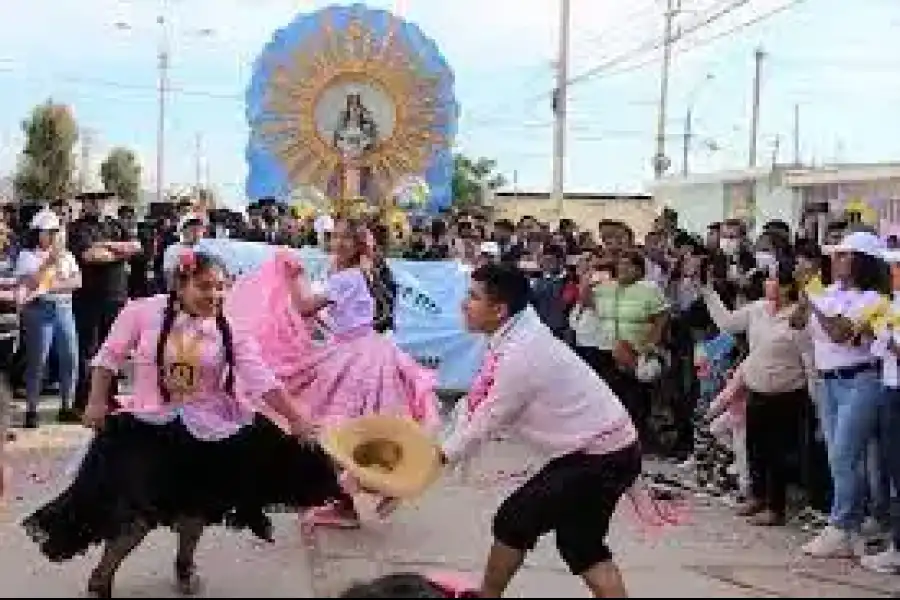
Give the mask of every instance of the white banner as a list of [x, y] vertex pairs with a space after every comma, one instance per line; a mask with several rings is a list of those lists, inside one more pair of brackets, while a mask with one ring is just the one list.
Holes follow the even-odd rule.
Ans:
[[[467, 292], [468, 277], [456, 261], [412, 261], [391, 259], [388, 263], [397, 284], [394, 339], [399, 346], [422, 364], [438, 370], [440, 388], [447, 390], [467, 390], [482, 358], [485, 346], [483, 337], [466, 332], [462, 319], [461, 306]], [[203, 239], [197, 249], [218, 255], [225, 261], [230, 272], [236, 275], [251, 272], [273, 255], [277, 248], [264, 243], [239, 241], [224, 239]], [[325, 280], [328, 257], [318, 248], [304, 248], [295, 251], [303, 263], [308, 275], [313, 282]]]

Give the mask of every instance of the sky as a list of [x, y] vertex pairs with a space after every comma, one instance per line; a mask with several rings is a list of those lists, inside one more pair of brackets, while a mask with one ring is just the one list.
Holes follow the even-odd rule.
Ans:
[[[91, 135], [91, 158], [97, 164], [111, 147], [121, 145], [135, 149], [143, 165], [146, 187], [155, 187], [157, 114], [156, 57], [161, 37], [156, 17], [163, 9], [168, 23], [166, 35], [172, 51], [171, 94], [166, 108], [166, 182], [195, 183], [199, 156], [201, 182], [211, 184], [227, 202], [240, 205], [246, 168], [243, 157], [248, 134], [243, 99], [254, 60], [273, 33], [300, 12], [311, 12], [331, 3], [303, 0], [6, 0], [0, 33], [0, 175], [13, 171], [22, 144], [21, 123], [34, 105], [50, 98], [71, 105], [80, 126]], [[800, 158], [806, 163], [900, 161], [900, 44], [900, 1], [888, 0], [749, 0], [706, 26], [699, 25], [737, 0], [683, 0], [674, 24], [686, 34], [676, 42], [670, 75], [666, 146], [675, 173], [681, 170], [685, 116], [691, 107], [694, 135], [688, 153], [692, 173], [747, 166], [755, 48], [763, 47], [758, 163], [794, 161], [794, 106], [799, 106]], [[549, 97], [558, 50], [559, 0], [372, 0], [371, 6], [389, 9], [414, 22], [436, 42], [455, 72], [457, 97], [462, 109], [456, 146], [465, 154], [496, 159], [499, 171], [519, 190], [548, 190], [552, 177], [552, 117]], [[661, 70], [661, 51], [645, 49], [661, 39], [666, 0], [571, 0], [569, 119], [565, 180], [567, 192], [640, 192], [652, 178]], [[741, 25], [786, 5], [786, 9], [746, 28]]]

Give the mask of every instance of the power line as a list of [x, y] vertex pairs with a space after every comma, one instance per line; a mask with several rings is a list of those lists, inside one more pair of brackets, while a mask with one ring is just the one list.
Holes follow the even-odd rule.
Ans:
[[[661, 48], [666, 41], [654, 36], [631, 50], [621, 54], [601, 63], [574, 77], [567, 79], [567, 87], [591, 79], [615, 73], [608, 73], [607, 70], [622, 64], [627, 64], [630, 60]], [[686, 28], [682, 28], [670, 38], [673, 44], [687, 36], [706, 27], [741, 7], [746, 5], [752, 0], [728, 0], [727, 4]], [[553, 90], [530, 97], [526, 102], [531, 104], [545, 99], [553, 94]], [[656, 56], [640, 63], [640, 68], [656, 60]], [[805, 0], [793, 0], [797, 3]]]
[[[758, 24], [790, 9], [806, 1], [807, 0], [791, 0], [786, 3], [768, 11], [760, 14], [749, 20], [705, 38], [696, 41], [692, 46], [685, 48], [675, 48], [676, 53], [684, 54], [700, 48], [720, 39], [731, 35]], [[592, 78], [603, 78], [635, 71], [657, 62], [656, 56], [624, 67], [617, 70], [599, 73]]]
[[[156, 94], [158, 90], [157, 86], [152, 84], [135, 84], [80, 76], [58, 75], [51, 79], [95, 87], [99, 87], [127, 91], [150, 92]], [[187, 96], [236, 101], [244, 101], [244, 95], [232, 93], [222, 93], [192, 89], [186, 89], [182, 87], [169, 85], [166, 89], [167, 93]], [[17, 71], [13, 69], [0, 68], [0, 74], [16, 73]]]
[[[574, 85], [593, 78], [610, 68], [625, 62], [638, 55], [660, 49], [666, 40], [655, 38], [642, 44], [632, 51], [595, 66], [568, 80], [568, 85]], [[672, 42], [676, 42], [690, 34], [708, 26], [734, 11], [747, 4], [752, 0], [733, 0], [729, 4], [689, 27], [680, 29], [673, 37]]]

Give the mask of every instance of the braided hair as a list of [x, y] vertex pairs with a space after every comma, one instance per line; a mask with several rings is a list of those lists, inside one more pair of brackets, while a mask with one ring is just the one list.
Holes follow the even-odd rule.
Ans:
[[[157, 379], [158, 389], [165, 404], [171, 401], [171, 395], [166, 385], [164, 368], [166, 347], [178, 312], [179, 302], [176, 290], [195, 274], [214, 268], [225, 270], [225, 265], [219, 258], [209, 254], [193, 252], [189, 250], [182, 257], [175, 269], [172, 288], [168, 295], [168, 299], [163, 315], [163, 319], [156, 349]], [[233, 398], [235, 394], [235, 357], [233, 333], [230, 325], [220, 307], [216, 315], [216, 326], [222, 340], [226, 365], [225, 386], [226, 393]]]

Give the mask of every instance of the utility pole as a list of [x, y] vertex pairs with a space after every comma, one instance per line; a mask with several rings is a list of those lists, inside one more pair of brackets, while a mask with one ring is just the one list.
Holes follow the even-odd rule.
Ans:
[[512, 177], [513, 195], [514, 206], [518, 206], [519, 195], [518, 174], [518, 169], [514, 169]]
[[93, 131], [87, 128], [82, 128], [80, 132], [81, 142], [81, 151], [78, 181], [79, 192], [82, 193], [86, 192], [89, 181], [90, 165], [93, 140]]
[[686, 112], [684, 126], [682, 155], [682, 175], [686, 178], [689, 174], [689, 158], [691, 142], [693, 134], [692, 127], [693, 111], [691, 107], [689, 107]]
[[164, 202], [165, 177], [166, 108], [168, 81], [168, 74], [170, 59], [168, 48], [165, 17], [161, 14], [156, 18], [160, 29], [160, 45], [158, 55], [158, 121], [157, 125], [156, 192], [157, 202]]
[[559, 44], [556, 71], [556, 86], [553, 93], [552, 106], [554, 117], [553, 156], [553, 178], [552, 197], [556, 204], [558, 214], [561, 219], [564, 213], [564, 196], [565, 176], [568, 76], [571, 0], [560, 0]]
[[799, 104], [794, 104], [793, 131], [793, 144], [794, 166], [798, 167], [802, 164], [801, 155], [800, 132], [800, 109]]
[[195, 188], [198, 194], [203, 185], [202, 172], [203, 137], [201, 132], [197, 132], [195, 136]]
[[762, 69], [765, 53], [761, 47], [758, 47], [755, 52], [755, 68], [753, 84], [753, 94], [750, 133], [749, 158], [749, 167], [754, 168], [757, 164], [757, 150], [759, 130], [760, 108], [761, 84]]
[[671, 161], [666, 154], [666, 129], [669, 77], [672, 55], [672, 47], [674, 42], [673, 33], [673, 27], [674, 19], [678, 11], [675, 0], [667, 0], [666, 12], [664, 18], [663, 57], [660, 81], [660, 88], [656, 142], [656, 152], [653, 158], [654, 175], [656, 179], [660, 179], [669, 168]]

